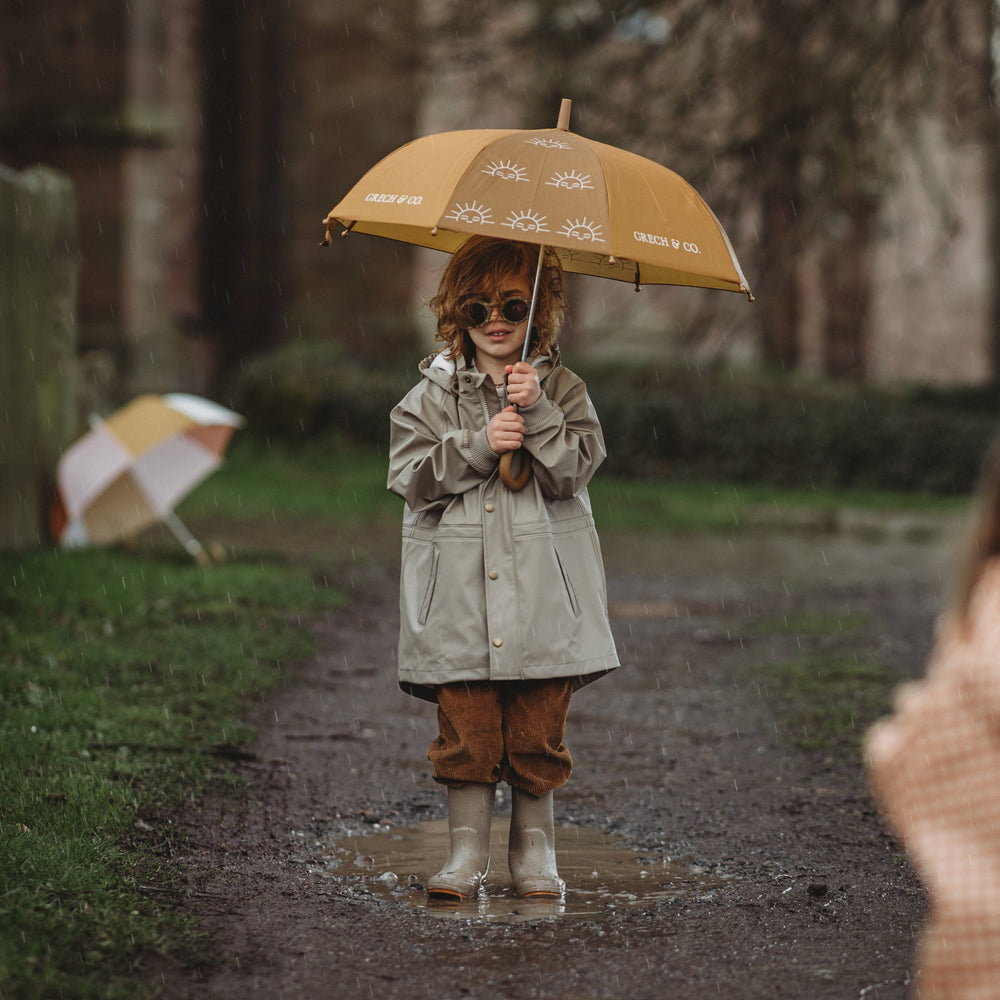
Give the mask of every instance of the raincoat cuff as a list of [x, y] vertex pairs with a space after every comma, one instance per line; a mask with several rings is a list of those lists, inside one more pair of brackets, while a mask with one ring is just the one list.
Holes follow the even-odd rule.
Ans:
[[559, 422], [561, 418], [561, 410], [543, 393], [536, 402], [527, 407], [521, 408], [520, 412], [525, 421], [525, 433], [534, 433], [542, 429]]
[[483, 475], [487, 475], [493, 472], [499, 460], [499, 456], [490, 447], [488, 443], [485, 429], [469, 434], [467, 445], [467, 456], [471, 466]]

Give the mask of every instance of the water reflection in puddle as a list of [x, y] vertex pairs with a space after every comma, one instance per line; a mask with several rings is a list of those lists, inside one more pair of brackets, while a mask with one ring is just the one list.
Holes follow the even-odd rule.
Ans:
[[448, 829], [446, 819], [376, 834], [343, 837], [313, 856], [312, 872], [357, 885], [360, 890], [446, 918], [509, 922], [528, 921], [548, 917], [603, 920], [620, 910], [643, 906], [669, 897], [710, 894], [725, 884], [725, 879], [689, 863], [644, 857], [621, 847], [622, 842], [597, 831], [575, 826], [556, 827], [556, 842], [559, 871], [567, 886], [564, 901], [520, 899], [511, 890], [507, 862], [507, 818], [496, 816], [491, 835], [491, 864], [484, 895], [460, 904], [429, 902], [421, 883], [440, 867], [448, 852]]

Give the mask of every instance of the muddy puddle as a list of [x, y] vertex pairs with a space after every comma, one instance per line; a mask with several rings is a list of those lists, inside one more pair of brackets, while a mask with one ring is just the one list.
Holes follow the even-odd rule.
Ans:
[[477, 898], [461, 904], [428, 901], [422, 882], [440, 867], [448, 852], [448, 821], [442, 820], [369, 834], [344, 836], [312, 852], [309, 864], [311, 874], [328, 877], [351, 888], [353, 893], [369, 894], [446, 919], [473, 919], [489, 922], [520, 922], [550, 917], [577, 920], [606, 920], [622, 910], [642, 907], [670, 897], [712, 895], [725, 887], [726, 879], [690, 863], [642, 856], [625, 848], [622, 841], [588, 828], [565, 825], [556, 828], [556, 843], [559, 872], [567, 887], [564, 900], [527, 900], [516, 897], [511, 889], [507, 862], [507, 818], [497, 816], [491, 835], [491, 865], [484, 892]]

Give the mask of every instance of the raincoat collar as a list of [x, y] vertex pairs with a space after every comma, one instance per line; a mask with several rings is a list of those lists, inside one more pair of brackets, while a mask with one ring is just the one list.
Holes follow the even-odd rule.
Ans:
[[[445, 351], [424, 358], [418, 366], [423, 376], [446, 388], [453, 388], [456, 374], [467, 371], [474, 377], [477, 386], [487, 381], [487, 376], [468, 364], [463, 357], [456, 359], [447, 358]], [[544, 379], [547, 374], [560, 363], [558, 347], [554, 347], [547, 355], [529, 358], [530, 363], [538, 370], [540, 379]]]

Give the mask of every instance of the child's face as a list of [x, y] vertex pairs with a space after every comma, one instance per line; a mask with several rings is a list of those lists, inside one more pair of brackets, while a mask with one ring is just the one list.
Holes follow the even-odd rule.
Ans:
[[495, 289], [488, 291], [477, 291], [470, 296], [470, 301], [486, 304], [489, 314], [479, 325], [469, 327], [468, 332], [476, 351], [477, 368], [502, 370], [508, 364], [513, 364], [520, 360], [527, 332], [527, 309], [509, 308], [508, 312], [515, 316], [524, 314], [522, 319], [507, 319], [501, 311], [504, 305], [512, 300], [521, 300], [527, 304], [531, 297], [527, 282], [523, 277], [511, 276], [500, 281]]

